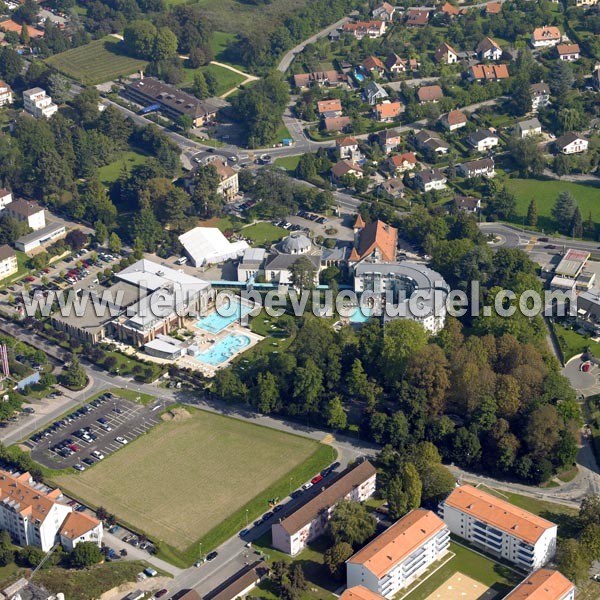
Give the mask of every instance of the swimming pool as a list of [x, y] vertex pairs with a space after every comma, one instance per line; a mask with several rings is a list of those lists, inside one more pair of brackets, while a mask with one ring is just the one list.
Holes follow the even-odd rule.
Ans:
[[206, 352], [196, 354], [195, 358], [204, 363], [211, 365], [218, 365], [224, 362], [251, 344], [251, 340], [248, 336], [236, 334], [231, 334], [217, 342]]
[[195, 326], [211, 333], [219, 333], [229, 325], [249, 313], [253, 308], [242, 303], [236, 298], [232, 298], [231, 304], [225, 305], [222, 310], [223, 314], [219, 314], [216, 309], [211, 313], [205, 317], [200, 318]]
[[367, 321], [372, 315], [372, 309], [368, 307], [364, 307], [356, 306], [349, 318], [350, 323], [363, 323]]

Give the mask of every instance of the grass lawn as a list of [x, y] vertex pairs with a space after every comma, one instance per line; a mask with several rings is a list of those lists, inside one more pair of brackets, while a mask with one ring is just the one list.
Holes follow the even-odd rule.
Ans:
[[588, 217], [590, 211], [595, 222], [600, 222], [600, 204], [597, 200], [600, 196], [600, 189], [594, 186], [552, 180], [544, 181], [529, 179], [506, 179], [505, 183], [508, 189], [515, 193], [517, 200], [516, 216], [513, 221], [521, 225], [523, 216], [526, 216], [529, 203], [533, 198], [537, 201], [538, 219], [537, 229], [550, 233], [556, 230], [556, 224], [551, 214], [555, 201], [560, 192], [569, 191], [576, 200], [584, 220]]
[[567, 361], [574, 356], [582, 353], [589, 346], [595, 357], [600, 357], [600, 343], [585, 337], [575, 331], [575, 330], [566, 328], [560, 324], [555, 323], [554, 328], [558, 341], [564, 356], [564, 360]]
[[148, 565], [140, 561], [131, 562], [111, 562], [80, 570], [55, 567], [39, 570], [34, 577], [34, 583], [42, 586], [54, 593], [62, 592], [70, 600], [87, 600], [91, 598], [98, 598], [105, 592], [124, 583], [136, 580], [136, 575], [145, 569]]
[[289, 131], [286, 126], [282, 123], [278, 129], [274, 137], [274, 143], [280, 143], [285, 139], [291, 139], [291, 135]]
[[[211, 36], [209, 43], [211, 49], [215, 60], [221, 62], [227, 63], [226, 54], [227, 47], [236, 42], [236, 35], [233, 33], [228, 33], [220, 31], [214, 31]], [[241, 70], [245, 69], [240, 66]], [[237, 67], [239, 65], [232, 65]]]
[[402, 600], [423, 600], [431, 594], [457, 571], [495, 590], [500, 598], [504, 597], [524, 577], [512, 571], [511, 569], [458, 544], [452, 541], [449, 548], [455, 555], [452, 559], [444, 564], [421, 584], [408, 594]]
[[185, 76], [181, 86], [190, 88], [193, 83], [194, 77], [197, 72], [201, 72], [205, 74], [209, 72], [215, 77], [217, 82], [216, 95], [219, 96], [236, 87], [245, 80], [244, 76], [225, 68], [214, 64], [210, 64], [196, 69], [184, 69]]
[[145, 162], [146, 162], [147, 156], [137, 151], [132, 150], [121, 153], [123, 154], [116, 160], [98, 169], [100, 181], [106, 185], [108, 185], [116, 181], [119, 177], [125, 166], [130, 173], [132, 168]]
[[244, 222], [238, 218], [230, 216], [224, 216], [226, 217], [215, 218], [201, 222], [197, 225], [204, 227], [216, 227], [223, 232], [228, 231], [232, 231], [236, 232], [240, 230], [243, 226]]
[[282, 228], [266, 222], [260, 222], [243, 228], [240, 232], [242, 234], [253, 242], [253, 244], [262, 247], [269, 245], [283, 238], [288, 232]]
[[121, 53], [119, 39], [108, 36], [83, 46], [71, 49], [47, 58], [46, 62], [67, 76], [86, 84], [96, 84], [112, 80], [122, 76], [126, 76], [146, 67], [147, 61], [132, 58]]
[[17, 580], [19, 577], [24, 575], [26, 570], [17, 566], [14, 562], [12, 562], [4, 566], [0, 567], [0, 587], [3, 589], [13, 582]]
[[275, 159], [274, 163], [275, 165], [284, 169], [290, 174], [294, 173], [298, 165], [301, 156], [291, 156], [289, 157], [284, 157]]
[[198, 541], [203, 543], [203, 551], [207, 552], [245, 526], [247, 517], [251, 521], [268, 509], [268, 499], [276, 496], [283, 497], [289, 493], [290, 477], [295, 488], [332, 461], [332, 448], [311, 440], [207, 412], [188, 409], [189, 414], [161, 424], [119, 451], [118, 458], [109, 457], [83, 473], [56, 477], [54, 483], [94, 506], [102, 505], [124, 522], [145, 533], [159, 543], [161, 556], [175, 564], [189, 564], [198, 558]]
[[127, 400], [133, 401], [143, 405], [146, 405], [150, 403], [155, 400], [155, 397], [151, 395], [139, 392], [134, 389], [113, 388], [108, 391]]

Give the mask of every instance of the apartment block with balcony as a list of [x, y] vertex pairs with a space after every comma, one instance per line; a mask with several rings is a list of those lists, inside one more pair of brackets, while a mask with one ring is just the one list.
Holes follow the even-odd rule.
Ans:
[[58, 106], [52, 102], [52, 98], [47, 95], [46, 91], [38, 87], [23, 91], [24, 110], [35, 118], [44, 118], [48, 119], [58, 111]]
[[558, 571], [550, 569], [540, 569], [532, 573], [507, 596], [504, 600], [574, 600], [575, 596], [575, 588], [574, 584]]
[[6, 244], [0, 246], [0, 279], [3, 279], [18, 272], [18, 265], [16, 252], [11, 247]]
[[450, 530], [442, 520], [433, 512], [425, 509], [416, 509], [409, 513], [359, 551], [346, 562], [348, 587], [363, 586], [375, 593], [390, 599], [422, 575], [429, 566], [447, 554], [450, 542]]
[[455, 489], [440, 506], [440, 515], [453, 534], [459, 536], [489, 553], [507, 560], [528, 571], [540, 568], [553, 558], [556, 550], [557, 525], [540, 517], [469, 485], [463, 485]]

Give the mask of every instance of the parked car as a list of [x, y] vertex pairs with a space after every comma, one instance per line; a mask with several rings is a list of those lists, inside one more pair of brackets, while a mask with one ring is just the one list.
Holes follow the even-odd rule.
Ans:
[[316, 475], [311, 481], [312, 484], [315, 485], [321, 481], [323, 480], [323, 476], [320, 474]]
[[163, 596], [168, 593], [168, 590], [164, 588], [154, 594], [155, 599], [156, 598], [159, 598]]
[[99, 451], [98, 450], [94, 450], [91, 454], [96, 458], [99, 460], [100, 460], [104, 459], [104, 455]]
[[218, 556], [218, 552], [216, 551], [212, 551], [206, 556], [206, 560], [208, 561], [212, 561], [213, 560]]
[[129, 442], [128, 441], [126, 438], [119, 436], [114, 439], [119, 443], [123, 445], [125, 445]]

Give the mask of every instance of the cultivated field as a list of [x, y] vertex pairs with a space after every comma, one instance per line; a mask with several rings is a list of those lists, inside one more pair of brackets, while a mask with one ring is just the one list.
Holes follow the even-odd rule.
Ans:
[[76, 80], [86, 84], [97, 84], [112, 80], [122, 76], [127, 76], [146, 67], [147, 62], [126, 56], [120, 52], [120, 41], [114, 37], [108, 36], [102, 39], [93, 41], [86, 45], [68, 50], [48, 58], [46, 62], [64, 74]]
[[[180, 551], [184, 550], [241, 508], [248, 505], [260, 494], [285, 476], [285, 492], [279, 491], [282, 496], [289, 492], [289, 472], [296, 488], [311, 474], [290, 472], [313, 456], [322, 452], [322, 448], [317, 442], [218, 415], [190, 409], [191, 413], [182, 412], [176, 419], [163, 423], [111, 456], [82, 473], [57, 477], [55, 482], [64, 489], [96, 506], [101, 505], [127, 523], [143, 531], [154, 539], [161, 540]], [[267, 496], [251, 506], [248, 514], [251, 519], [268, 509]], [[246, 516], [242, 515], [235, 528], [244, 526]]]

